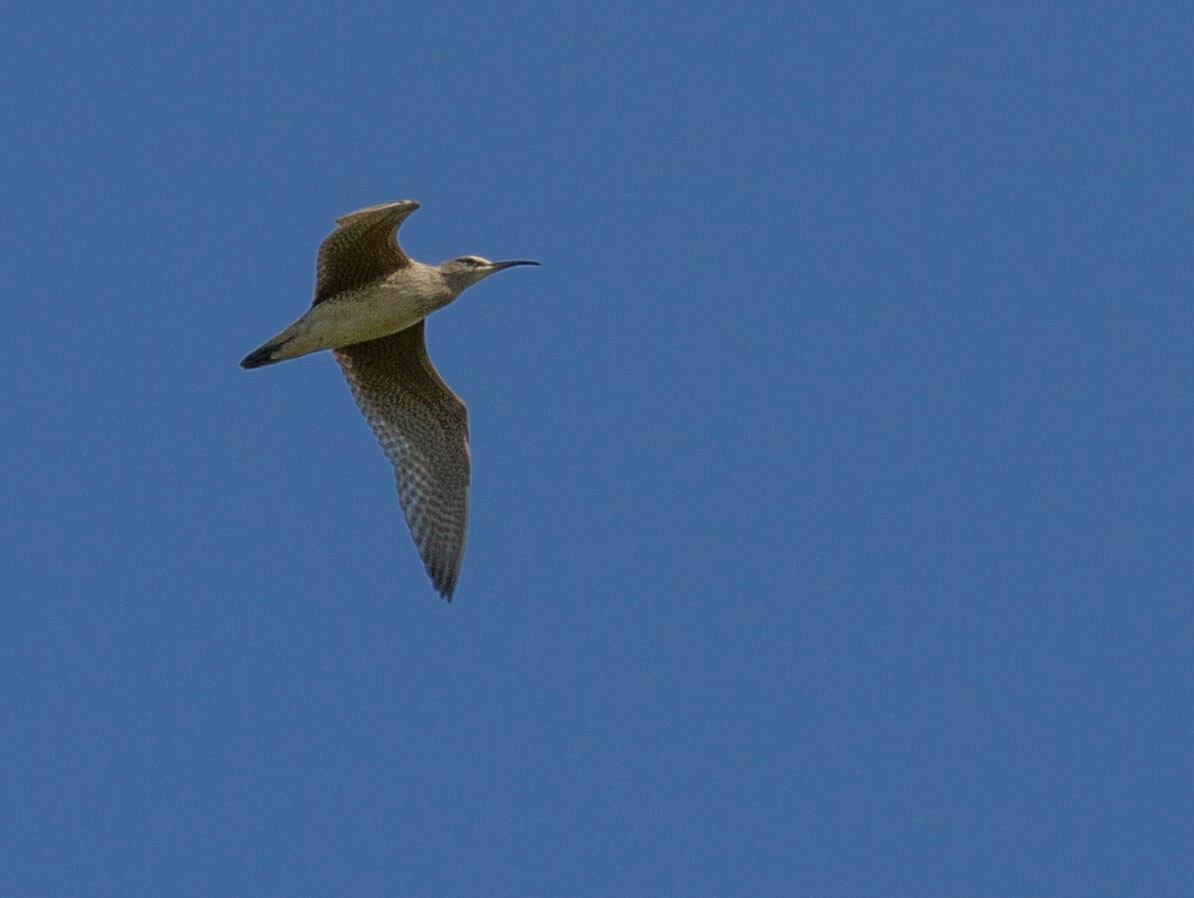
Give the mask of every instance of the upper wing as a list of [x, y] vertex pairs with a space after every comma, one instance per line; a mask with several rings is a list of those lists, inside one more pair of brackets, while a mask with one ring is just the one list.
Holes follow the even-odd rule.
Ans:
[[424, 565], [437, 591], [450, 602], [462, 562], [467, 525], [470, 464], [466, 407], [437, 374], [426, 351], [423, 320], [407, 329], [385, 337], [353, 345], [333, 351], [360, 408], [395, 470], [399, 501]]
[[336, 219], [339, 226], [322, 243], [318, 251], [315, 295], [312, 305], [317, 304], [340, 292], [364, 286], [410, 264], [410, 260], [397, 243], [396, 232], [401, 223], [420, 206], [416, 201], [408, 200], [365, 208]]

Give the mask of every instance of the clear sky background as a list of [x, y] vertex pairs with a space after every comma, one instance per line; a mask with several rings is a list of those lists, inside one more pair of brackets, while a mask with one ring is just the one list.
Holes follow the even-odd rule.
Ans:
[[[1194, 321], [1190, 4], [661, 4], [593, 4], [92, 4], [17, 3], [0, 32], [0, 269], [5, 287], [0, 508], [0, 894], [7, 896], [711, 896], [756, 895], [1060, 896], [1192, 894], [1192, 327]], [[340, 213], [408, 196], [424, 204], [401, 232], [413, 257], [434, 262], [465, 253], [543, 261], [489, 280], [428, 321], [428, 346], [441, 373], [470, 406], [474, 471], [471, 534], [455, 602], [434, 596], [398, 510], [391, 471], [327, 353], [248, 373], [237, 361], [307, 308], [317, 246]]]

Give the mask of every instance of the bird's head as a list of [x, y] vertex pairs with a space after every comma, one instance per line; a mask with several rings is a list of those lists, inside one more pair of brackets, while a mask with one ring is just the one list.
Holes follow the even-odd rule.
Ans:
[[459, 292], [495, 273], [508, 268], [523, 265], [540, 265], [538, 261], [522, 260], [514, 260], [493, 262], [474, 255], [467, 255], [447, 261], [440, 266], [441, 273], [450, 286], [455, 292]]

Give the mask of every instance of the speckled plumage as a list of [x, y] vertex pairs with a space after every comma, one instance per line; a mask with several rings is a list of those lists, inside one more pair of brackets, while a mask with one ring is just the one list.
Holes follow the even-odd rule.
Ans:
[[365, 418], [395, 470], [399, 501], [421, 558], [436, 590], [450, 602], [459, 576], [467, 531], [470, 473], [467, 408], [438, 375], [427, 353], [424, 337], [426, 315], [456, 299], [469, 286], [506, 267], [539, 263], [527, 261], [492, 262], [475, 256], [464, 256], [434, 267], [411, 260], [397, 243], [396, 230], [419, 205], [410, 200], [369, 207], [339, 218], [337, 229], [321, 243], [317, 256], [315, 296], [310, 311], [244, 359], [241, 367], [256, 368], [325, 349], [331, 349]]
[[466, 406], [438, 375], [426, 351], [423, 320], [393, 335], [333, 351], [360, 408], [395, 471], [399, 501], [421, 558], [436, 589], [447, 599], [453, 594], [463, 557], [467, 525], [470, 463]]
[[320, 244], [317, 256], [316, 283], [313, 306], [342, 293], [360, 289], [384, 279], [398, 269], [410, 266], [411, 261], [397, 243], [396, 233], [399, 226], [419, 206], [413, 200], [368, 207], [338, 218], [338, 228]]

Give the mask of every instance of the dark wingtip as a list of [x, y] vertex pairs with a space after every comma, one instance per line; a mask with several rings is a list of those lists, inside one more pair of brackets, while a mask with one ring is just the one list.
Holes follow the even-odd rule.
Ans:
[[270, 358], [273, 352], [279, 348], [278, 344], [271, 343], [263, 346], [254, 351], [247, 356], [240, 362], [240, 366], [244, 369], [252, 369], [275, 363], [277, 361]]
[[452, 573], [437, 562], [425, 563], [426, 570], [434, 589], [446, 602], [451, 603], [456, 585], [456, 578]]
[[432, 579], [433, 585], [438, 594], [448, 603], [452, 602], [455, 586], [454, 579], [446, 575], [442, 575], [437, 572], [432, 574]]

